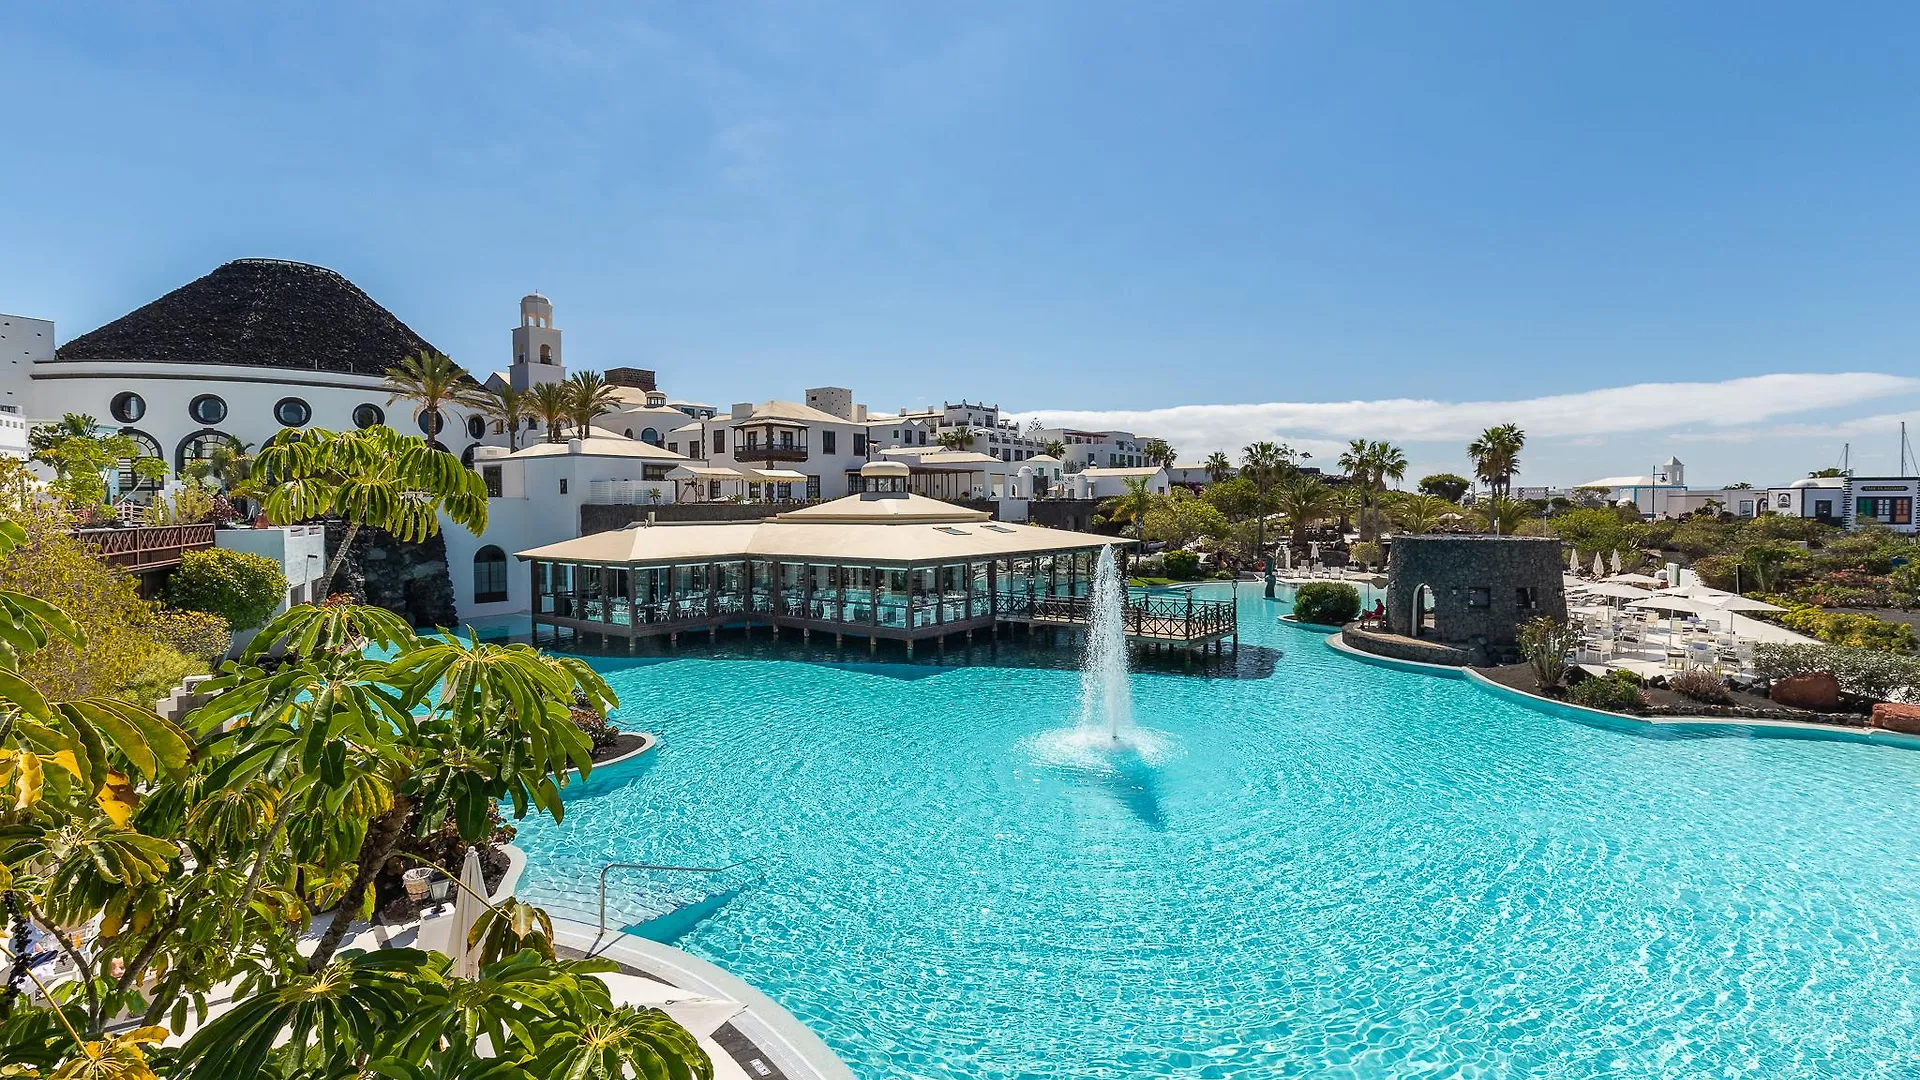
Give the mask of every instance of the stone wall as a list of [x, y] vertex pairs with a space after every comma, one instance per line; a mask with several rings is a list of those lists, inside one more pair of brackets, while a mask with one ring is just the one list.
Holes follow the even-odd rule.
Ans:
[[[656, 506], [640, 504], [583, 504], [580, 508], [580, 535], [617, 530], [647, 519], [650, 511], [659, 523], [759, 521], [813, 503], [773, 503], [691, 502], [664, 504]], [[951, 500], [952, 504], [967, 509], [995, 513], [997, 503], [981, 500]]]
[[[1559, 539], [1441, 534], [1397, 537], [1392, 544], [1386, 598], [1388, 631], [1434, 641], [1466, 651], [1476, 664], [1517, 660], [1518, 626], [1541, 615], [1565, 621], [1566, 608], [1562, 574], [1565, 559]], [[1422, 585], [1430, 590], [1434, 628], [1423, 632], [1416, 624], [1416, 598]]]
[[1091, 522], [1096, 510], [1103, 500], [1093, 499], [1046, 499], [1030, 501], [1028, 508], [1028, 524], [1072, 531], [1094, 532]]
[[[330, 585], [328, 593], [347, 593], [357, 600], [402, 614], [416, 627], [452, 627], [458, 624], [444, 538], [438, 533], [419, 544], [401, 542], [382, 530], [363, 528], [356, 532], [351, 549]], [[337, 551], [346, 531], [344, 523], [332, 522], [327, 525], [327, 551]]]
[[1392, 659], [1447, 666], [1463, 667], [1469, 665], [1470, 657], [1467, 651], [1433, 641], [1416, 639], [1393, 634], [1383, 634], [1361, 630], [1356, 624], [1347, 624], [1341, 631], [1343, 642], [1360, 651]]

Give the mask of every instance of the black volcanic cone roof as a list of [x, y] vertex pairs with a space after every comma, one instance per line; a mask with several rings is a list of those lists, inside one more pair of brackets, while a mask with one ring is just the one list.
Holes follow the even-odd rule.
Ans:
[[294, 262], [252, 258], [236, 260], [56, 349], [60, 360], [108, 359], [201, 364], [227, 364], [381, 375], [408, 355], [433, 346], [351, 282], [330, 269]]

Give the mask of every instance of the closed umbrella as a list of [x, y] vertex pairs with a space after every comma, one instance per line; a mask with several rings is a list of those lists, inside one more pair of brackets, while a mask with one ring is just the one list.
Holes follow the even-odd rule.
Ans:
[[1577, 552], [1578, 551], [1569, 547], [1568, 554], [1568, 568], [1569, 572], [1577, 574], [1580, 568]]
[[1612, 573], [1617, 575], [1622, 571], [1622, 564], [1619, 551], [1616, 550], [1610, 553], [1610, 568]]
[[1605, 576], [1605, 569], [1601, 554], [1596, 551], [1593, 561], [1592, 568], [1592, 573], [1595, 578], [1599, 578]]
[[478, 949], [468, 948], [468, 939], [485, 906], [480, 897], [486, 896], [486, 888], [477, 849], [468, 847], [459, 880], [464, 887], [460, 889], [454, 903], [448, 942], [454, 961], [451, 973], [460, 978], [476, 978], [479, 973]]

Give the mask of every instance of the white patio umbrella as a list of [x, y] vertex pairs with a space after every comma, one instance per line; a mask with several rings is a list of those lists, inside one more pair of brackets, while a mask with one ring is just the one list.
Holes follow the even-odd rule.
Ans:
[[1660, 579], [1652, 576], [1635, 572], [1636, 573], [1615, 573], [1605, 580], [1614, 582], [1652, 586], [1660, 584]]
[[1577, 574], [1580, 568], [1577, 551], [1572, 548], [1568, 548], [1568, 568], [1569, 572]]
[[1592, 565], [1592, 573], [1595, 578], [1599, 578], [1605, 575], [1605, 568], [1601, 554], [1596, 551]]
[[1609, 581], [1586, 584], [1584, 591], [1587, 595], [1630, 600], [1642, 599], [1654, 595], [1647, 590], [1625, 583]]
[[1787, 609], [1762, 601], [1736, 595], [1729, 594], [1726, 598], [1712, 601], [1719, 609], [1731, 612], [1781, 612]]
[[1616, 550], [1610, 553], [1610, 559], [1609, 563], [1611, 572], [1616, 575], [1620, 573], [1622, 568], [1622, 564], [1619, 551]]
[[1672, 617], [1681, 613], [1723, 617], [1730, 628], [1733, 614], [1705, 599], [1667, 593], [1657, 593], [1628, 603], [1624, 606], [1633, 609], [1649, 609], [1667, 612], [1671, 626]]
[[479, 950], [467, 947], [468, 938], [484, 909], [483, 901], [477, 898], [486, 896], [486, 887], [477, 850], [473, 847], [468, 847], [459, 881], [466, 887], [458, 890], [448, 932], [449, 950], [455, 961], [450, 972], [456, 977], [471, 979], [479, 975]]

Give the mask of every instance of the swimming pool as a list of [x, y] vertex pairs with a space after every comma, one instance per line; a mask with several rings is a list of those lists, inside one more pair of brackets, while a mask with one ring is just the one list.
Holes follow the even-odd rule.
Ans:
[[[1919, 1048], [1920, 753], [1883, 746], [1589, 727], [1528, 709], [1472, 684], [1370, 666], [1330, 651], [1316, 635], [1275, 622], [1286, 606], [1260, 600], [1242, 587], [1242, 641], [1272, 657], [1255, 678], [1136, 673], [1132, 692], [1146, 750], [1113, 758], [1076, 752], [1077, 673], [1025, 666], [836, 665], [765, 660], [596, 661], [622, 696], [621, 723], [662, 735], [661, 749], [569, 789], [566, 823], [524, 822], [528, 899], [592, 916], [593, 881], [605, 861], [725, 863], [768, 853], [750, 879], [674, 943], [753, 982], [820, 1034], [860, 1077], [1440, 1077], [1914, 1076]], [[649, 894], [695, 886], [658, 880], [624, 884], [614, 906], [637, 919]]]

